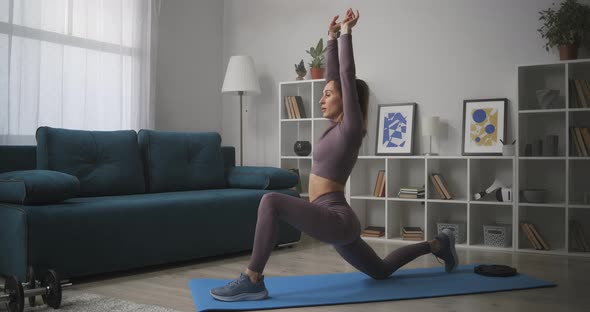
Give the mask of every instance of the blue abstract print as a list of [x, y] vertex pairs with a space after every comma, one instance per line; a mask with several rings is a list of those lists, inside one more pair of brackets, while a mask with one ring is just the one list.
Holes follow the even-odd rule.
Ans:
[[389, 148], [404, 147], [406, 143], [407, 139], [407, 116], [403, 116], [402, 113], [396, 112], [388, 113], [384, 118], [383, 134], [383, 138], [382, 145]]

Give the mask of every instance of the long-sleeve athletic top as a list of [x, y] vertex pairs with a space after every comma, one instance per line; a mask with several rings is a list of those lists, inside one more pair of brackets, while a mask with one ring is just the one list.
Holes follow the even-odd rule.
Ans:
[[[325, 76], [326, 82], [339, 79], [341, 86], [344, 116], [341, 122], [331, 121], [332, 125], [323, 134], [314, 148], [313, 157], [314, 164], [310, 173], [338, 182], [344, 186], [356, 162], [363, 137], [363, 118], [356, 87], [356, 77], [351, 34], [342, 34], [340, 39], [328, 40], [326, 60], [327, 67]], [[340, 65], [338, 55], [338, 40], [341, 42]]]

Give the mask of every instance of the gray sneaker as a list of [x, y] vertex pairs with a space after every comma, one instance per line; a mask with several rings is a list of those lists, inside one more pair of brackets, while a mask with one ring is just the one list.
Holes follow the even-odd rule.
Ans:
[[455, 244], [455, 236], [452, 230], [448, 229], [445, 229], [434, 238], [440, 242], [440, 247], [439, 252], [433, 253], [437, 258], [441, 258], [445, 263], [445, 271], [450, 272], [454, 270], [459, 264], [459, 260], [456, 253]]
[[257, 300], [268, 298], [268, 292], [264, 283], [264, 277], [262, 277], [260, 281], [256, 283], [252, 283], [247, 275], [242, 272], [239, 278], [226, 284], [225, 286], [211, 289], [210, 292], [211, 296], [216, 299], [222, 301], [234, 301]]

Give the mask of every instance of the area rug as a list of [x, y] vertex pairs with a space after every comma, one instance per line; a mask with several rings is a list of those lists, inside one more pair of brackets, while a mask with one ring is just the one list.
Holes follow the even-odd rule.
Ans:
[[[141, 304], [119, 299], [92, 294], [77, 292], [65, 291], [63, 295], [62, 304], [58, 311], [42, 303], [41, 297], [37, 297], [37, 302], [42, 304], [31, 308], [26, 299], [24, 312], [53, 312], [57, 311], [64, 312], [145, 312], [178, 312], [178, 311], [157, 306]], [[7, 311], [4, 303], [0, 303], [0, 311]]]

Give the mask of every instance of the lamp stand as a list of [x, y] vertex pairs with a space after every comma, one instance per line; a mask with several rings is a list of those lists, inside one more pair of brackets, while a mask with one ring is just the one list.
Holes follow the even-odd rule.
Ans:
[[242, 97], [244, 93], [244, 91], [238, 91], [239, 96], [240, 100], [240, 166], [243, 166], [243, 135], [242, 116], [243, 112], [242, 105]]
[[438, 155], [437, 153], [433, 153], [432, 150], [432, 135], [428, 135], [429, 141], [429, 147], [428, 152], [427, 152], [423, 155], [431, 156]]

